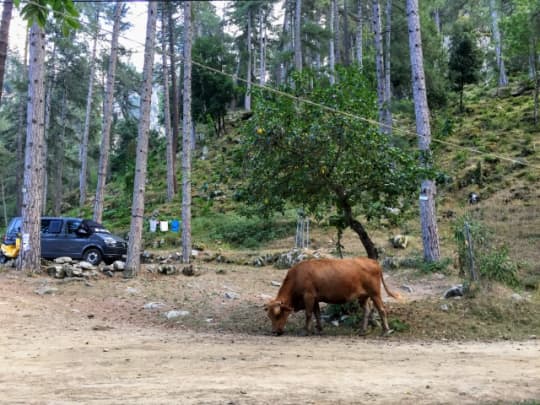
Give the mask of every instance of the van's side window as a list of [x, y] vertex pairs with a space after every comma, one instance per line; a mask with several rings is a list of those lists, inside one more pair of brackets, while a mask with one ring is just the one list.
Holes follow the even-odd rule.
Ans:
[[42, 233], [55, 234], [60, 233], [62, 230], [62, 221], [60, 220], [56, 220], [52, 219], [54, 220], [42, 220], [41, 223], [41, 231]]
[[75, 234], [79, 228], [81, 223], [81, 221], [75, 220], [69, 220], [71, 221], [67, 221], [67, 230], [68, 234]]

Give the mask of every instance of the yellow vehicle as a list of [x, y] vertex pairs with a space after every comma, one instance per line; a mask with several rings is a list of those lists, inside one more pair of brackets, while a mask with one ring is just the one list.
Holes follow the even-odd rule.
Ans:
[[18, 235], [15, 240], [15, 244], [8, 244], [2, 243], [0, 246], [0, 264], [7, 262], [9, 260], [14, 259], [18, 256], [20, 249], [20, 236]]
[[22, 221], [20, 217], [17, 217], [12, 219], [7, 229], [6, 234], [2, 239], [2, 242], [0, 246], [0, 264], [16, 258], [20, 252], [21, 238], [20, 232]]

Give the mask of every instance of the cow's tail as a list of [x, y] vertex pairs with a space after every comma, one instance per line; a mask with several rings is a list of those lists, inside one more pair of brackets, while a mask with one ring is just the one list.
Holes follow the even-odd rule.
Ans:
[[385, 283], [382, 271], [381, 272], [381, 281], [384, 288], [387, 294], [392, 297], [399, 300], [400, 299], [402, 298], [400, 294], [399, 293], [390, 291]]

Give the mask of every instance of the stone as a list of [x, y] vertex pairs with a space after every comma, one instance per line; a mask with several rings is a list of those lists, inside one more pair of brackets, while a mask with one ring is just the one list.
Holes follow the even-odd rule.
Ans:
[[116, 260], [118, 261], [114, 261], [112, 265], [114, 271], [124, 271], [126, 263], [124, 261]]
[[46, 285], [44, 285], [33, 291], [37, 294], [40, 295], [53, 294], [59, 290], [57, 288]]
[[143, 306], [144, 309], [151, 310], [158, 309], [162, 308], [166, 306], [164, 303], [160, 302], [149, 302]]
[[443, 295], [444, 298], [449, 299], [447, 298], [459, 297], [463, 296], [463, 285], [459, 284], [459, 285], [454, 286], [445, 291]]
[[164, 315], [167, 319], [171, 320], [172, 319], [176, 319], [176, 318], [188, 316], [190, 313], [189, 311], [181, 310], [169, 310], [171, 311], [167, 311]]
[[90, 263], [89, 263], [85, 261], [80, 261], [78, 265], [81, 269], [86, 270], [91, 270], [95, 269], [95, 266]]
[[409, 293], [413, 293], [414, 291], [412, 287], [408, 285], [403, 285], [399, 287], [401, 288], [399, 289], [401, 289]]
[[234, 292], [228, 291], [229, 292], [225, 292], [224, 297], [228, 299], [238, 299], [240, 295]]
[[59, 257], [55, 259], [54, 258], [54, 262], [58, 264], [72, 263], [73, 261], [74, 260], [70, 257]]
[[396, 248], [404, 249], [408, 246], [409, 240], [408, 236], [404, 235], [395, 235], [391, 240], [393, 247]]

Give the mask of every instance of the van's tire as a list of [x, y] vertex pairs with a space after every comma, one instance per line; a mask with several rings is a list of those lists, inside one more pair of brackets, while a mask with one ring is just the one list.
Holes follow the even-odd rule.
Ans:
[[0, 264], [3, 264], [7, 262], [8, 258], [1, 253], [0, 254]]
[[84, 252], [83, 256], [83, 260], [95, 266], [97, 266], [102, 260], [102, 255], [99, 249], [95, 248], [89, 248]]

